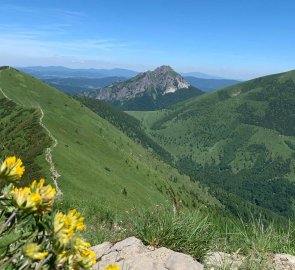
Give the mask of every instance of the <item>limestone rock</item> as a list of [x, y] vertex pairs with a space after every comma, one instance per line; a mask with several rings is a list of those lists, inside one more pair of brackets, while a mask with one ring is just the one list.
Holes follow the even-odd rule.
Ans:
[[286, 254], [275, 254], [274, 257], [273, 261], [274, 269], [279, 270], [295, 270], [295, 256], [293, 256]]
[[209, 270], [226, 269], [233, 270], [244, 269], [243, 266], [248, 264], [248, 268], [251, 264], [256, 265], [261, 265], [259, 269], [268, 270], [295, 270], [295, 256], [287, 254], [265, 254], [265, 257], [261, 258], [256, 258], [254, 257], [250, 258], [237, 254], [230, 254], [222, 252], [213, 252], [207, 256], [205, 260], [205, 264]]
[[237, 254], [230, 254], [222, 252], [214, 252], [209, 254], [206, 258], [205, 263], [209, 268], [213, 270], [218, 269], [226, 267], [226, 269], [237, 270], [242, 266], [245, 260], [245, 257]]
[[134, 237], [130, 237], [120, 242], [113, 244], [107, 242], [91, 248], [97, 254], [97, 263], [94, 267], [95, 270], [99, 270], [103, 269], [110, 264], [118, 264], [121, 270], [192, 270], [203, 270], [203, 266], [190, 256], [170, 250], [166, 248], [154, 248], [150, 246], [146, 246], [138, 239]]

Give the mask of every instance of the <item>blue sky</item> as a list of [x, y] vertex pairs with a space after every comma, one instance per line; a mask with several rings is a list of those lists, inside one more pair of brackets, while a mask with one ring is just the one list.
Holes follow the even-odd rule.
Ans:
[[295, 15], [295, 0], [184, 0], [151, 0], [147, 1], [133, 0], [53, 0], [49, 1], [31, 0], [0, 0], [0, 65], [24, 66], [41, 65], [60, 65], [77, 68], [106, 68], [119, 67], [143, 71], [164, 64], [170, 65], [180, 72], [196, 71], [229, 78], [248, 79], [262, 75], [295, 69]]

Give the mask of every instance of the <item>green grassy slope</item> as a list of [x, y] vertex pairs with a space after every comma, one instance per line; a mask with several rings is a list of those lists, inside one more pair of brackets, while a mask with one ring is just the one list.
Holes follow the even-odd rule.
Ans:
[[0, 98], [0, 157], [3, 158], [10, 155], [15, 155], [21, 158], [25, 164], [28, 164], [24, 174], [22, 184], [27, 184], [33, 179], [41, 175], [48, 176], [49, 174], [49, 169], [45, 161], [44, 148], [49, 147], [51, 141], [44, 130], [40, 128], [39, 122], [40, 114], [38, 110], [32, 109], [26, 109], [5, 98]]
[[[44, 113], [43, 122], [54, 138], [58, 141], [58, 145], [53, 150], [53, 160], [60, 177], [58, 183], [63, 193], [63, 199], [70, 201], [87, 201], [91, 204], [103, 202], [113, 208], [124, 209], [129, 209], [133, 207], [146, 207], [159, 204], [169, 206], [173, 198], [186, 204], [191, 205], [199, 200], [214, 203], [214, 199], [196, 184], [191, 182], [187, 176], [180, 175], [177, 171], [155, 157], [155, 155], [133, 141], [115, 127], [81, 104], [74, 99], [30, 76], [11, 68], [1, 70], [0, 77], [0, 87], [8, 97], [19, 106], [29, 110], [33, 108], [37, 111], [40, 105]], [[44, 161], [41, 165], [48, 166]], [[121, 192], [125, 189], [127, 193]]]
[[163, 160], [172, 165], [173, 159], [169, 152], [165, 150], [151, 139], [143, 130], [140, 121], [119, 109], [113, 107], [107, 103], [103, 101], [87, 97], [74, 97], [83, 104], [101, 117], [109, 122], [115, 126], [129, 137], [134, 140], [140, 143], [144, 147], [150, 149], [159, 156]]
[[[151, 137], [173, 155], [178, 161], [178, 165], [187, 173], [213, 187], [239, 197], [258, 206], [272, 211], [283, 216], [294, 217], [295, 167], [295, 71], [268, 76], [232, 86], [213, 93], [206, 94], [175, 106], [169, 109], [155, 112], [131, 112], [131, 114], [141, 120]], [[226, 204], [223, 191], [217, 197]]]

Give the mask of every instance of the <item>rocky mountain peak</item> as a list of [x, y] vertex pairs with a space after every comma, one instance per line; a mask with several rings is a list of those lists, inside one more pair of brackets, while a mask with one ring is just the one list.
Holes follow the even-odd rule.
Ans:
[[154, 70], [155, 73], [162, 73], [160, 74], [167, 73], [172, 73], [170, 72], [177, 73], [172, 69], [173, 68], [167, 65], [163, 65], [159, 67]]
[[182, 76], [174, 71], [170, 66], [164, 65], [157, 68], [153, 71], [149, 71], [141, 73], [134, 77], [126, 81], [122, 82], [115, 83], [108, 87], [102, 88], [99, 92], [96, 98], [106, 100], [126, 100], [134, 98], [145, 93], [149, 93], [154, 97], [158, 96], [162, 96], [168, 93], [173, 93], [181, 89], [186, 89], [190, 87], [190, 84], [184, 80]]

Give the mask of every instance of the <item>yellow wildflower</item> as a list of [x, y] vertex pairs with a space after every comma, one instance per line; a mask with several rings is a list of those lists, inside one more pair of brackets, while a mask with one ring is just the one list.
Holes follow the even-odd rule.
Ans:
[[12, 192], [13, 196], [17, 205], [21, 208], [25, 203], [31, 191], [29, 191], [31, 190], [27, 187], [23, 188], [19, 188], [21, 189], [16, 188], [15, 187], [13, 191]]
[[32, 211], [36, 211], [38, 208], [41, 202], [41, 197], [39, 194], [32, 192], [31, 193], [31, 189], [27, 187], [23, 188], [14, 188], [12, 192], [13, 197], [17, 205], [20, 209], [28, 209]]
[[75, 209], [71, 210], [70, 210], [67, 216], [67, 223], [71, 223], [75, 228], [75, 229], [79, 231], [83, 231], [85, 229], [84, 218], [85, 217], [81, 217], [81, 214]]
[[38, 245], [34, 243], [28, 243], [23, 247], [23, 251], [25, 256], [31, 258], [29, 259], [37, 260], [41, 260], [45, 258], [48, 254], [48, 252], [40, 252], [40, 245]]
[[60, 252], [57, 256], [56, 263], [58, 267], [59, 267], [65, 264], [65, 263], [68, 259], [68, 255], [66, 251], [64, 250]]
[[65, 215], [62, 213], [57, 213], [54, 218], [54, 232], [57, 233], [64, 227], [64, 223]]
[[57, 213], [54, 218], [54, 232], [59, 242], [63, 245], [67, 245], [72, 238], [73, 235], [75, 231], [80, 231], [84, 230], [85, 226], [84, 223], [84, 219], [79, 212], [78, 212], [74, 209], [75, 210], [70, 210], [68, 214], [66, 215], [65, 215], [61, 213]]
[[36, 179], [35, 182], [34, 180], [30, 187], [31, 191], [35, 193], [40, 195], [41, 201], [41, 203], [40, 210], [44, 211], [48, 211], [50, 210], [53, 203], [53, 199], [56, 194], [56, 190], [50, 185], [43, 186], [45, 181], [43, 178], [37, 183]]
[[69, 245], [70, 249], [63, 249], [57, 256], [56, 263], [57, 267], [63, 267], [67, 266], [68, 268], [66, 269], [92, 269], [92, 267], [96, 262], [96, 256], [94, 252], [90, 250], [89, 251], [90, 245], [90, 244], [78, 237], [73, 237], [72, 245]]
[[10, 181], [19, 180], [23, 174], [25, 170], [25, 169], [21, 160], [22, 159], [18, 159], [14, 156], [10, 156], [12, 157], [7, 157], [1, 165], [0, 168], [0, 178], [3, 178]]
[[29, 208], [34, 211], [37, 211], [39, 206], [41, 203], [41, 198], [40, 194], [32, 192], [31, 192], [29, 196], [27, 197], [26, 208]]
[[44, 179], [41, 179], [38, 184], [35, 180], [30, 187], [18, 188], [14, 188], [12, 192], [11, 192], [16, 203], [19, 208], [24, 209], [28, 209], [32, 211], [45, 212], [51, 210], [51, 207], [53, 203], [53, 199], [56, 193], [55, 189], [51, 187], [51, 185], [44, 186]]
[[106, 270], [120, 270], [120, 267], [117, 265], [110, 265], [105, 268], [103, 269]]
[[54, 232], [58, 240], [61, 245], [67, 245], [71, 238], [73, 233], [73, 229], [70, 228], [70, 226], [66, 226], [65, 221], [65, 215], [61, 213], [57, 213], [54, 218]]
[[78, 237], [76, 237], [74, 242], [74, 246], [75, 250], [81, 250], [79, 251], [84, 250], [90, 248], [91, 244], [90, 246], [90, 243], [86, 242], [80, 238]]
[[90, 246], [91, 245], [78, 237], [76, 237], [74, 241], [74, 248], [76, 252], [76, 259], [79, 265], [84, 268], [87, 269], [91, 268], [96, 262], [96, 256], [94, 252], [90, 250], [89, 251]]

